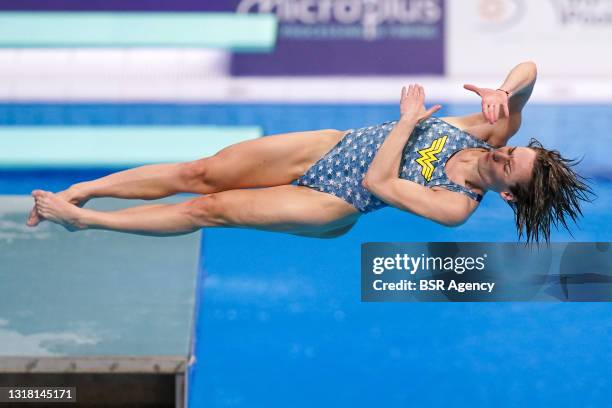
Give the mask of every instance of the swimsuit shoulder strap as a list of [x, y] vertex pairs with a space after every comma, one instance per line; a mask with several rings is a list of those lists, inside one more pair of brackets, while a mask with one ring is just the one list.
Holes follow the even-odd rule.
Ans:
[[465, 187], [455, 183], [449, 180], [449, 183], [445, 185], [440, 185], [451, 191], [458, 192], [463, 194], [469, 197], [469, 198], [478, 202], [482, 202], [483, 196]]

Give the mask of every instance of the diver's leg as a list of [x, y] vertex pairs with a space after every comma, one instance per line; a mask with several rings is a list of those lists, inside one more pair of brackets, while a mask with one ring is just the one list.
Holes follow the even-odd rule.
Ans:
[[[243, 188], [276, 186], [288, 184], [302, 174], [315, 162], [335, 145], [345, 133], [341, 131], [329, 129], [316, 131], [286, 133], [248, 140], [228, 146], [212, 156], [189, 162], [147, 165], [111, 174], [92, 181], [78, 183], [57, 194], [61, 199], [81, 206], [88, 200], [95, 197], [105, 197], [155, 199], [183, 192], [206, 194], [222, 191]], [[27, 224], [33, 226], [39, 222], [36, 212], [32, 209]]]
[[143, 166], [115, 173], [92, 181], [76, 184], [73, 188], [74, 193], [82, 198], [105, 197], [155, 199], [183, 192], [203, 194], [242, 188], [265, 187], [288, 184], [301, 174], [341, 139], [344, 132], [330, 129], [315, 131], [287, 133], [257, 138], [230, 145], [212, 156], [184, 163], [160, 164]]
[[345, 232], [354, 224], [360, 214], [354, 207], [337, 197], [300, 186], [286, 185], [260, 189], [245, 189], [231, 190], [211, 194], [176, 204], [161, 204], [140, 206], [118, 211], [102, 212], [78, 207], [64, 201], [52, 193], [38, 190], [34, 192], [37, 211], [46, 219], [63, 225], [70, 229], [104, 229], [146, 235], [164, 236], [186, 234], [204, 227], [224, 227], [249, 228], [316, 237], [333, 237]]

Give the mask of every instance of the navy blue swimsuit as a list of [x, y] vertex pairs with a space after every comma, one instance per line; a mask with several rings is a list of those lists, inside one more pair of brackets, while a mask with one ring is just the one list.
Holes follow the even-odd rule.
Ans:
[[[297, 184], [305, 186], [337, 196], [355, 207], [362, 213], [367, 213], [388, 205], [379, 199], [362, 186], [361, 182], [379, 148], [398, 121], [388, 121], [379, 125], [349, 130], [342, 139], [325, 155], [320, 159], [303, 175], [297, 179]], [[461, 185], [452, 182], [447, 176], [444, 168], [447, 161], [454, 153], [467, 148], [483, 148], [488, 150], [495, 149], [491, 145], [437, 118], [432, 117], [421, 122], [414, 129], [404, 148], [399, 169], [398, 177], [429, 187], [438, 186], [467, 195], [470, 198], [480, 202], [482, 196]]]

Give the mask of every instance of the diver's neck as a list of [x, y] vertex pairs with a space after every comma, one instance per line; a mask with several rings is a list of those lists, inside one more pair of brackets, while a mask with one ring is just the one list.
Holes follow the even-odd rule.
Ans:
[[464, 165], [466, 169], [465, 176], [465, 182], [472, 188], [479, 190], [484, 194], [491, 189], [485, 178], [482, 173], [479, 165], [479, 161], [482, 155], [488, 153], [488, 151], [480, 148], [472, 153]]

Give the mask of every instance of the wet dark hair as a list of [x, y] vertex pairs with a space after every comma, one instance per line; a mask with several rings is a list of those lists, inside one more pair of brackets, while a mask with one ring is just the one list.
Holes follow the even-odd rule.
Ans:
[[592, 202], [595, 194], [587, 183], [587, 179], [579, 175], [571, 168], [580, 162], [579, 161], [563, 158], [558, 151], [545, 149], [540, 142], [532, 138], [527, 147], [536, 151], [536, 157], [530, 182], [515, 185], [509, 188], [515, 198], [514, 202], [508, 202], [515, 214], [515, 222], [519, 239], [525, 234], [527, 242], [539, 241], [542, 236], [548, 244], [550, 237], [551, 223], [557, 228], [561, 225], [569, 231], [567, 223], [570, 219], [575, 223], [578, 217], [582, 216], [581, 205], [580, 201]]

